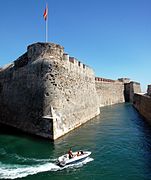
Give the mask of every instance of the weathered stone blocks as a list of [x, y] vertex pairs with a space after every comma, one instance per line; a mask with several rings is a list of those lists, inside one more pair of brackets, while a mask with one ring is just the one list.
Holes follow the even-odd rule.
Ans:
[[133, 103], [133, 98], [135, 93], [141, 93], [141, 90], [140, 83], [131, 81], [132, 82], [126, 83], [124, 85], [124, 92], [125, 100], [126, 102], [130, 102]]
[[111, 105], [119, 103], [121, 103], [125, 102], [124, 97], [124, 84], [121, 82], [110, 80], [109, 82], [109, 80], [105, 81], [104, 79], [101, 81], [96, 80], [96, 88], [99, 100], [99, 104], [100, 108], [102, 106]]
[[14, 66], [5, 70], [0, 72], [0, 122], [17, 128], [29, 133], [52, 139], [55, 139], [67, 133], [100, 113], [99, 108], [97, 95], [95, 87], [95, 78], [93, 70], [83, 65], [73, 58], [74, 63], [69, 62], [69, 56], [64, 54], [64, 49], [62, 46], [51, 43], [37, 43], [29, 46], [26, 53], [14, 62]]
[[145, 117], [145, 118], [151, 125], [151, 97], [145, 95], [139, 94], [134, 94], [134, 99], [133, 104], [134, 106], [143, 117]]
[[[6, 66], [0, 70], [0, 123], [6, 124], [17, 128], [23, 131], [36, 135], [55, 140], [60, 137], [96, 116], [100, 113], [100, 107], [102, 106], [115, 104], [124, 102], [124, 83], [129, 81], [129, 79], [121, 79], [117, 81], [109, 79], [100, 78], [96, 78], [93, 70], [82, 62], [73, 57], [69, 57], [69, 55], [64, 52], [64, 48], [59, 45], [51, 43], [35, 43], [27, 47], [27, 52], [12, 63]], [[130, 84], [127, 92], [130, 100], [132, 100], [134, 92], [139, 91], [139, 85], [137, 84], [135, 89], [135, 84]], [[132, 90], [132, 93], [128, 92]]]

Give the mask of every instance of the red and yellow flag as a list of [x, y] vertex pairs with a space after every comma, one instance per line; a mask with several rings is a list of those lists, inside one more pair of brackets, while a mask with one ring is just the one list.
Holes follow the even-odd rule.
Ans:
[[46, 4], [46, 6], [43, 16], [46, 22], [47, 19], [48, 13], [48, 6]]

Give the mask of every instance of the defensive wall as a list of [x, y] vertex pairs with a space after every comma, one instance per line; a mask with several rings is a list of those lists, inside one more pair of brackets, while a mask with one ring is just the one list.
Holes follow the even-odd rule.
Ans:
[[98, 96], [99, 101], [99, 105], [100, 107], [109, 105], [118, 104], [116, 103], [121, 103], [125, 102], [124, 93], [124, 83], [122, 82], [109, 79], [102, 78], [96, 77], [95, 80], [96, 88]]
[[84, 123], [88, 120], [96, 116], [100, 113], [95, 85], [95, 77], [92, 69], [66, 54], [64, 54], [64, 49], [62, 46], [50, 43], [38, 43], [28, 46], [26, 53], [20, 57], [10, 66], [4, 70], [2, 69], [0, 73], [0, 122], [20, 129], [27, 132], [48, 138], [55, 139], [61, 136]]
[[[100, 113], [100, 107], [113, 104], [125, 102], [125, 92], [127, 92], [127, 96], [130, 100], [133, 92], [134, 95], [139, 88], [134, 88], [135, 84], [131, 83], [132, 88], [124, 89], [128, 87], [125, 83], [129, 84], [130, 80], [126, 78], [122, 78], [117, 80], [105, 79], [106, 78], [95, 77], [94, 71], [92, 69], [75, 58], [70, 56], [66, 53], [64, 53], [64, 48], [59, 45], [51, 43], [36, 43], [27, 47], [27, 52], [12, 63], [0, 69], [0, 123], [14, 127], [26, 132], [43, 137], [52, 139], [54, 140], [79, 126], [94, 117]], [[137, 84], [138, 87], [141, 85]], [[132, 91], [131, 93], [127, 91]]]
[[147, 93], [145, 94], [134, 94], [133, 106], [137, 109], [140, 114], [151, 124], [151, 85], [148, 85]]
[[133, 98], [135, 93], [141, 93], [141, 90], [140, 83], [132, 81], [128, 83], [126, 83], [124, 84], [125, 88], [124, 86], [125, 101], [128, 102], [134, 103], [133, 102]]

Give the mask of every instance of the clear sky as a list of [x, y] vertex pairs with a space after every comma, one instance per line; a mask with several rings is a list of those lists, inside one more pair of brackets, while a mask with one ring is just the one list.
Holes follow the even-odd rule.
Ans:
[[[128, 77], [135, 81], [140, 82], [143, 90], [146, 90], [147, 84], [151, 84], [151, 0], [47, 0], [49, 8], [49, 41], [52, 42], [57, 43], [65, 47], [65, 51], [71, 56], [75, 57], [83, 62], [93, 68], [97, 76], [113, 79], [116, 79], [122, 77]], [[11, 62], [16, 59], [25, 52], [28, 45], [37, 42], [45, 42], [45, 22], [43, 18], [43, 13], [45, 8], [46, 0], [0, 0], [0, 67]]]

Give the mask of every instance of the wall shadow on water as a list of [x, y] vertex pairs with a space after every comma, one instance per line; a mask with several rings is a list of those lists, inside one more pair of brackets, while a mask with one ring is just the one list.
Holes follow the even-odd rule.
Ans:
[[48, 139], [35, 135], [25, 132], [22, 132], [24, 131], [18, 129], [14, 127], [11, 127], [11, 126], [0, 123], [0, 136], [5, 135], [7, 136], [8, 135], [16, 137], [24, 138], [37, 142], [35, 141], [39, 142], [37, 141], [42, 141], [46, 143], [52, 143], [50, 144], [54, 145], [54, 141], [50, 139]]
[[[55, 148], [54, 142], [49, 139], [46, 139], [35, 135], [29, 134], [15, 128], [10, 127], [6, 125], [0, 124], [0, 150], [2, 150], [7, 153], [4, 154], [6, 155], [2, 155], [3, 157], [3, 161], [2, 161], [5, 165], [5, 162], [14, 164], [15, 162], [20, 163], [16, 157], [16, 156], [22, 159], [27, 159], [26, 161], [29, 159], [35, 158], [36, 159], [49, 159], [56, 157]], [[1, 157], [1, 153], [0, 151], [0, 155]]]
[[143, 155], [145, 162], [145, 167], [144, 169], [146, 174], [145, 174], [147, 178], [150, 174], [151, 176], [151, 126], [143, 116], [142, 117], [134, 107], [133, 110], [136, 116], [137, 117], [133, 119], [133, 121], [136, 125], [139, 130], [140, 134], [141, 132], [140, 139], [141, 145], [143, 153]]

